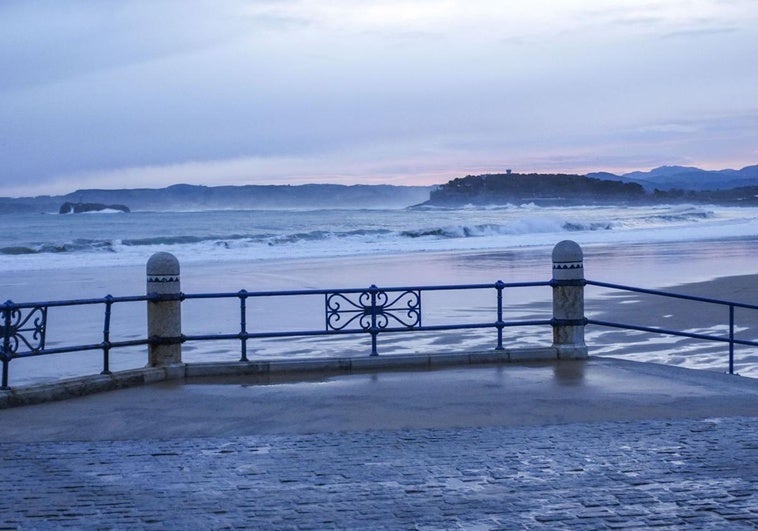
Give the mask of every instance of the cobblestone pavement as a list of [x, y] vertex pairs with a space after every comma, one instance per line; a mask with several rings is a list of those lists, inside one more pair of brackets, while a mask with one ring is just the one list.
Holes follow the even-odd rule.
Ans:
[[625, 528], [758, 529], [758, 438], [753, 417], [692, 420], [580, 423], [547, 426], [396, 430], [127, 441], [0, 443], [0, 528], [171, 529], [210, 529], [239, 528], [278, 529], [385, 528], [408, 529], [518, 529], [538, 527], [582, 529]]

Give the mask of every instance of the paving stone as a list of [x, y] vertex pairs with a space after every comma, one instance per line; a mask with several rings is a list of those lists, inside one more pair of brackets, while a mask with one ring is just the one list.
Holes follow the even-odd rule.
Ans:
[[753, 418], [723, 418], [716, 422], [692, 420], [576, 424], [539, 427], [377, 431], [164, 440], [0, 444], [0, 486], [0, 529], [38, 529], [67, 527], [79, 529], [177, 529], [196, 528], [239, 529], [253, 527], [263, 529], [398, 528], [407, 529], [527, 529], [540, 526], [577, 529], [652, 527], [758, 529], [758, 447]]

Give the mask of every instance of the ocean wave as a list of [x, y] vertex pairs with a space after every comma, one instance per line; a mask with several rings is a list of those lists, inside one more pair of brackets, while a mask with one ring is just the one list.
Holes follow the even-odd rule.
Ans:
[[529, 217], [506, 224], [455, 225], [394, 231], [389, 229], [360, 229], [340, 231], [319, 230], [303, 231], [281, 234], [266, 233], [254, 234], [155, 236], [151, 237], [104, 240], [78, 239], [61, 243], [49, 242], [31, 246], [27, 245], [9, 246], [0, 249], [0, 256], [70, 253], [121, 252], [129, 249], [172, 248], [189, 246], [211, 248], [235, 249], [260, 246], [288, 246], [306, 244], [328, 245], [332, 242], [341, 241], [359, 243], [426, 238], [437, 239], [459, 239], [509, 235], [522, 235], [536, 233], [612, 230], [612, 224], [607, 222], [594, 222], [586, 223], [567, 221], [549, 217]]
[[0, 248], [0, 254], [12, 256], [16, 255], [20, 255], [37, 254], [37, 250], [28, 247], [22, 246], [11, 246], [7, 247]]
[[268, 245], [296, 244], [303, 242], [314, 242], [338, 239], [358, 239], [389, 235], [392, 231], [385, 229], [357, 229], [346, 231], [333, 231], [317, 230], [306, 232], [302, 232], [267, 238]]
[[590, 231], [609, 230], [613, 230], [613, 224], [609, 222], [575, 223], [577, 222], [565, 222], [562, 227], [565, 231], [572, 232]]
[[26, 255], [108, 251], [115, 252], [129, 248], [173, 247], [206, 245], [228, 249], [260, 245], [275, 246], [340, 239], [370, 239], [374, 237], [390, 235], [393, 231], [386, 229], [354, 229], [356, 230], [338, 231], [317, 230], [278, 235], [273, 233], [216, 235], [200, 236], [189, 235], [163, 236], [109, 240], [98, 240], [78, 239], [61, 243], [48, 242], [31, 246], [26, 245], [0, 247], [0, 255]]
[[401, 231], [400, 236], [407, 238], [415, 238], [434, 237], [443, 239], [447, 238], [451, 239], [506, 235], [517, 235], [535, 233], [560, 232], [564, 231], [571, 232], [607, 230], [613, 230], [613, 224], [609, 222], [596, 222], [584, 223], [564, 221], [554, 218], [537, 218], [517, 221], [513, 223], [500, 225], [496, 224], [485, 224], [469, 226], [454, 226], [438, 227]]
[[320, 241], [328, 239], [332, 235], [329, 231], [317, 230], [308, 232], [291, 234], [274, 237], [269, 239], [268, 245], [290, 244], [307, 241]]
[[651, 221], [657, 222], [674, 223], [695, 221], [711, 219], [716, 215], [713, 211], [709, 211], [697, 209], [685, 209], [683, 210], [662, 214], [655, 214], [647, 218]]
[[470, 204], [449, 206], [443, 205], [429, 205], [425, 204], [415, 205], [406, 208], [406, 210], [426, 211], [430, 212], [441, 211], [443, 212], [448, 211], [498, 211], [527, 210], [538, 210], [543, 208], [533, 202], [528, 203], [514, 204], [513, 203], [495, 204]]
[[0, 247], [0, 271], [12, 270], [78, 267], [83, 265], [143, 263], [152, 252], [168, 251], [186, 260], [271, 259], [413, 252], [438, 252], [550, 245], [567, 237], [575, 239], [582, 244], [663, 241], [691, 241], [715, 238], [756, 236], [758, 210], [689, 205], [662, 207], [540, 207], [527, 204], [496, 209], [429, 211], [402, 210], [394, 211], [317, 211], [260, 213], [250, 212], [165, 213], [107, 217], [96, 220], [79, 217], [66, 218], [43, 216], [21, 218], [6, 230], [6, 239]]
[[260, 240], [274, 236], [271, 234], [249, 235], [232, 234], [223, 236], [218, 235], [202, 236], [183, 235], [167, 237], [159, 236], [146, 238], [126, 239], [119, 241], [121, 245], [132, 247], [144, 246], [167, 245], [172, 245], [193, 244], [205, 242], [247, 240]]
[[103, 251], [114, 252], [114, 247], [113, 242], [105, 240], [97, 240], [77, 239], [69, 242], [59, 243], [44, 243], [32, 246], [11, 246], [0, 248], [0, 255], [10, 255], [8, 256], [21, 255], [50, 254], [83, 252], [88, 251]]

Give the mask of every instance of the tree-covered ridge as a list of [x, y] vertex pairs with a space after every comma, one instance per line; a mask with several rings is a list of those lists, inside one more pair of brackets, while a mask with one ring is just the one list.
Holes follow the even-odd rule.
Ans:
[[758, 206], [758, 186], [739, 187], [726, 190], [646, 190], [640, 183], [570, 174], [528, 174], [508, 173], [504, 174], [488, 174], [454, 179], [432, 191], [427, 205], [448, 206], [499, 204], [533, 202], [537, 204], [618, 203], [663, 203], [690, 202], [728, 204], [743, 206]]
[[523, 201], [556, 202], [564, 200], [630, 201], [643, 199], [647, 194], [640, 184], [601, 179], [571, 174], [514, 174], [489, 174], [453, 179], [430, 193], [430, 204], [463, 203], [480, 204], [507, 201]]

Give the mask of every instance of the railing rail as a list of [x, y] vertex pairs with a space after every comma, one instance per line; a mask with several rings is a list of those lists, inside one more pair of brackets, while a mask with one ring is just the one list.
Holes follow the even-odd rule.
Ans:
[[[238, 298], [240, 302], [240, 333], [185, 335], [184, 341], [241, 340], [241, 361], [247, 361], [247, 340], [292, 337], [362, 334], [371, 334], [371, 355], [378, 355], [377, 338], [380, 333], [394, 333], [408, 331], [424, 332], [492, 328], [498, 329], [496, 350], [503, 350], [502, 333], [504, 328], [517, 326], [550, 325], [550, 319], [503, 322], [503, 290], [514, 288], [547, 287], [551, 285], [550, 281], [516, 282], [507, 283], [499, 281], [493, 283], [378, 287], [374, 285], [367, 288], [289, 290], [269, 291], [248, 291], [194, 294], [181, 294], [182, 300], [193, 300]], [[295, 296], [324, 296], [325, 324], [324, 329], [275, 332], [248, 332], [247, 327], [246, 307], [249, 299], [268, 297], [290, 297]], [[497, 307], [495, 320], [477, 323], [458, 323], [442, 325], [422, 325], [421, 298], [423, 292], [486, 290], [495, 289]], [[347, 328], [357, 322], [359, 328]], [[392, 321], [401, 326], [389, 326]], [[351, 299], [349, 295], [357, 295], [357, 299]], [[407, 306], [399, 306], [401, 302], [406, 302]], [[344, 317], [350, 317], [343, 323]], [[401, 316], [405, 312], [407, 318]]]
[[734, 374], [734, 345], [753, 346], [758, 346], [758, 341], [752, 341], [735, 338], [735, 308], [740, 308], [752, 310], [758, 310], [758, 305], [751, 304], [706, 297], [690, 295], [604, 282], [587, 280], [586, 285], [601, 287], [616, 290], [657, 296], [723, 306], [728, 308], [729, 314], [728, 337], [716, 335], [674, 330], [663, 327], [654, 327], [592, 319], [586, 319], [587, 324], [614, 328], [685, 337], [694, 339], [728, 343], [729, 347], [728, 360], [728, 374]]
[[630, 286], [612, 283], [590, 280], [586, 280], [584, 284], [600, 287], [645, 294], [656, 295], [672, 298], [695, 301], [727, 306], [739, 307], [749, 309], [758, 310], [758, 305], [751, 304], [706, 297], [690, 295], [658, 290]]
[[[110, 353], [113, 349], [159, 343], [162, 339], [158, 337], [120, 341], [111, 341], [111, 315], [113, 306], [125, 302], [154, 302], [175, 300], [182, 301], [220, 299], [237, 299], [239, 307], [239, 330], [216, 334], [182, 334], [181, 343], [228, 340], [240, 341], [241, 361], [248, 361], [248, 341], [259, 339], [367, 334], [371, 336], [371, 356], [378, 355], [378, 335], [412, 331], [421, 332], [484, 329], [496, 329], [496, 350], [503, 350], [503, 329], [524, 326], [550, 326], [552, 319], [503, 320], [503, 290], [514, 288], [549, 287], [551, 281], [521, 282], [506, 283], [499, 281], [492, 283], [417, 286], [326, 289], [220, 292], [169, 295], [165, 294], [149, 294], [142, 296], [112, 297], [19, 303], [8, 301], [0, 306], [4, 324], [0, 326], [3, 342], [0, 358], [2, 362], [2, 388], [8, 388], [9, 361], [20, 358], [85, 351], [101, 350], [103, 358], [102, 374], [110, 374]], [[321, 296], [324, 301], [324, 327], [319, 329], [286, 330], [282, 331], [250, 330], [247, 317], [249, 301], [254, 298]], [[472, 290], [493, 290], [495, 294], [493, 319], [479, 322], [460, 322], [434, 325], [422, 324], [421, 301], [423, 293], [438, 291], [468, 291]], [[103, 305], [103, 329], [101, 342], [50, 348], [46, 346], [45, 339], [48, 331], [47, 310], [53, 308], [89, 305]]]
[[[14, 359], [97, 350], [102, 352], [102, 374], [110, 374], [110, 350], [117, 348], [146, 345], [150, 342], [146, 339], [111, 341], [111, 327], [112, 305], [123, 303], [144, 302], [150, 299], [147, 295], [118, 297], [108, 295], [102, 298], [77, 299], [16, 303], [9, 300], [0, 305], [0, 334], [2, 338], [2, 346], [0, 350], [0, 361], [2, 365], [2, 377], [0, 381], [0, 388], [8, 388], [9, 364]], [[47, 346], [48, 318], [49, 308], [103, 305], [103, 326], [101, 342], [80, 344], [51, 348]]]

